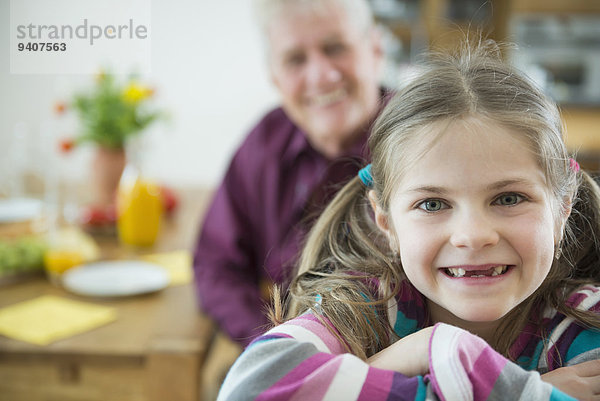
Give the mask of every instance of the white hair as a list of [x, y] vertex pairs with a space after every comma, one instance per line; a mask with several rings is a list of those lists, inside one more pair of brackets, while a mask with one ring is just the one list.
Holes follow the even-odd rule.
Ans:
[[255, 0], [254, 4], [255, 14], [260, 28], [263, 34], [265, 34], [271, 22], [283, 14], [289, 14], [301, 12], [308, 12], [323, 13], [331, 10], [331, 5], [336, 6], [345, 11], [354, 25], [366, 31], [374, 25], [374, 17], [370, 6], [367, 0]]

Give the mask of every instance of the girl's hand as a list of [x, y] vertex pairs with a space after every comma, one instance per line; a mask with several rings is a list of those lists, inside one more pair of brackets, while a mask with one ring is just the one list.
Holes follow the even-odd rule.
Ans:
[[429, 344], [431, 336], [433, 332], [433, 327], [428, 327], [403, 338], [369, 358], [367, 361], [370, 365], [377, 368], [396, 371], [406, 376], [411, 377], [419, 375], [425, 375], [429, 370]]
[[561, 391], [579, 400], [600, 400], [600, 360], [592, 360], [575, 365], [556, 369], [545, 374], [541, 375], [542, 380], [549, 383]]

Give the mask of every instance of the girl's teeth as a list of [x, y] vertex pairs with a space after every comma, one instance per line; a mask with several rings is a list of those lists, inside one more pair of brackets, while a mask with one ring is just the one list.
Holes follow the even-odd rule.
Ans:
[[506, 271], [507, 267], [508, 266], [504, 265], [502, 266], [497, 266], [495, 267], [493, 273], [492, 271], [492, 276], [496, 276], [502, 274]]
[[463, 277], [466, 273], [466, 271], [462, 268], [448, 268], [448, 269], [452, 276], [457, 277]]
[[[464, 277], [466, 273], [466, 270], [462, 268], [447, 268], [447, 270], [451, 276], [461, 278], [459, 277]], [[492, 277], [500, 275], [506, 272], [507, 268], [507, 265], [499, 265], [501, 266], [496, 266], [493, 270], [491, 274]], [[489, 277], [486, 275], [472, 275], [468, 277], [474, 278], [485, 277]]]

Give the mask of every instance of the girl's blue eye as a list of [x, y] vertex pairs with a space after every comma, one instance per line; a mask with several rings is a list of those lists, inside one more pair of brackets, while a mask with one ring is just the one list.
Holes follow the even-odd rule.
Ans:
[[426, 200], [420, 203], [418, 207], [428, 212], [434, 212], [439, 211], [443, 209], [445, 205], [444, 204], [441, 200], [435, 199], [429, 199], [431, 200]]
[[523, 199], [524, 198], [520, 195], [512, 193], [507, 193], [509, 194], [504, 194], [497, 198], [496, 203], [503, 206], [513, 206], [519, 204]]

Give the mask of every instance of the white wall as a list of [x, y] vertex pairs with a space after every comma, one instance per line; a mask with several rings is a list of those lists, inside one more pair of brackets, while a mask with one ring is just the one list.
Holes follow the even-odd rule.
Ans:
[[[252, 20], [250, 0], [152, 0], [152, 73], [142, 78], [156, 86], [156, 102], [170, 111], [172, 117], [169, 122], [158, 124], [149, 130], [145, 169], [148, 174], [169, 185], [217, 185], [233, 152], [247, 131], [263, 113], [277, 103], [277, 95], [268, 80], [258, 36]], [[28, 127], [26, 167], [38, 171], [54, 169], [66, 180], [81, 180], [87, 177], [91, 148], [80, 148], [68, 156], [59, 156], [55, 145], [58, 138], [67, 136], [76, 130], [76, 121], [73, 116], [59, 119], [52, 112], [53, 104], [90, 82], [94, 77], [83, 75], [11, 75], [8, 56], [10, 0], [0, 0], [0, 59], [0, 187], [15, 178], [17, 161], [12, 160], [16, 123], [24, 123]], [[41, 4], [52, 0], [39, 0]]]

